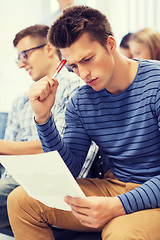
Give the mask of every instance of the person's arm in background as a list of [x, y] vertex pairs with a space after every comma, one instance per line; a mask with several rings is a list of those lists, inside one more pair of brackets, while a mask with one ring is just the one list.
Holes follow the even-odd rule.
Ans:
[[37, 131], [33, 118], [33, 111], [30, 105], [27, 95], [26, 94], [21, 97], [19, 97], [13, 101], [12, 107], [11, 110], [8, 115], [7, 127], [6, 127], [4, 139], [0, 141], [0, 154], [15, 155], [34, 154], [43, 152], [42, 149], [40, 140], [39, 140]]
[[36, 154], [41, 153], [43, 152], [40, 140], [38, 139], [39, 140], [25, 141], [20, 142], [12, 141], [0, 140], [0, 154], [13, 155], [19, 155], [32, 154]]

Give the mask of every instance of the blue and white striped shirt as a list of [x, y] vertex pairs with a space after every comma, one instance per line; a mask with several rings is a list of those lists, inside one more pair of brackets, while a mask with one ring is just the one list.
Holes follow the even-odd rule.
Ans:
[[140, 210], [160, 207], [160, 65], [158, 62], [143, 60], [139, 60], [139, 65], [136, 77], [128, 88], [122, 92], [114, 95], [109, 93], [106, 89], [97, 92], [87, 85], [81, 87], [70, 101], [66, 111], [66, 128], [62, 139], [57, 130], [52, 115], [45, 125], [37, 125], [38, 130], [44, 151], [54, 150], [58, 150], [63, 159], [72, 173], [74, 177], [77, 177], [82, 166], [92, 139], [97, 144], [102, 154], [109, 158], [113, 172], [120, 181], [127, 182], [131, 182], [141, 184], [140, 187], [125, 194], [118, 196], [123, 204], [126, 213], [129, 213]]

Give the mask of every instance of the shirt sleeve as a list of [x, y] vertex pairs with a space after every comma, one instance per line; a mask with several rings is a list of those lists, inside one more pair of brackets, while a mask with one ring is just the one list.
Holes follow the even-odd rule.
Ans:
[[4, 140], [11, 141], [16, 141], [17, 137], [20, 132], [20, 122], [18, 117], [19, 115], [19, 111], [17, 105], [18, 107], [17, 98], [15, 101], [14, 99], [11, 110], [8, 115], [7, 125], [6, 128], [4, 138]]
[[38, 134], [36, 126], [34, 120], [34, 115], [33, 110], [29, 102], [28, 96], [25, 94], [23, 94], [23, 95], [15, 99], [13, 102], [11, 110], [8, 115], [8, 117], [6, 129], [5, 133], [4, 140], [9, 141], [26, 141], [37, 140], [38, 138]]
[[[126, 213], [129, 214], [134, 212], [148, 209], [159, 208], [160, 206], [160, 175], [157, 175], [144, 183], [137, 188], [124, 194], [118, 196], [121, 201]], [[160, 131], [160, 86], [158, 87], [156, 95], [152, 96], [150, 104], [151, 104], [151, 109], [155, 117], [157, 118], [159, 129]]]
[[81, 122], [80, 118], [75, 109], [73, 101], [74, 100], [70, 101], [69, 105], [66, 110], [66, 126], [64, 134], [62, 139], [58, 131], [52, 114], [46, 123], [42, 125], [37, 124], [37, 128], [42, 145], [43, 151], [45, 152], [57, 150], [68, 167], [72, 174], [75, 178], [77, 177], [81, 169], [85, 159], [87, 155], [87, 153], [91, 143], [90, 138], [86, 134]]
[[148, 209], [159, 208], [160, 206], [160, 175], [157, 176], [147, 181], [141, 185], [137, 188], [126, 193], [118, 196], [121, 201], [126, 213], [129, 214], [134, 212]]

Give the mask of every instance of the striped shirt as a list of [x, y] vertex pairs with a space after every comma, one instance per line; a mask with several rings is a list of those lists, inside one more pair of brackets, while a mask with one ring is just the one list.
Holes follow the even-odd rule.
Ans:
[[[12, 107], [8, 117], [7, 125], [5, 133], [4, 140], [11, 141], [26, 141], [35, 140], [39, 139], [36, 126], [34, 120], [34, 113], [30, 104], [27, 93], [26, 93], [21, 96], [15, 99], [12, 105]], [[57, 77], [59, 84], [56, 95], [55, 102], [54, 107], [53, 105], [52, 111], [56, 125], [60, 135], [63, 135], [65, 127], [65, 112], [67, 104], [69, 100], [73, 94], [80, 86], [84, 85], [84, 82], [74, 73], [70, 72], [64, 67], [59, 73]], [[87, 175], [93, 161], [97, 152], [98, 148], [93, 142], [90, 149], [83, 167], [78, 177], [84, 177]], [[7, 171], [4, 172], [3, 177], [9, 176]]]
[[124, 207], [126, 213], [130, 213], [141, 210], [160, 207], [160, 67], [159, 63], [155, 61], [139, 60], [139, 67], [135, 78], [128, 88], [122, 92], [114, 95], [109, 93], [106, 89], [97, 92], [89, 86], [86, 85], [80, 88], [70, 101], [66, 111], [66, 127], [63, 139], [60, 136], [56, 128], [52, 115], [46, 124], [41, 125], [37, 125], [38, 130], [44, 151], [53, 150], [58, 150], [63, 159], [72, 173], [76, 178], [82, 166], [92, 139], [97, 144], [102, 154], [109, 158], [113, 173], [120, 181], [127, 182], [131, 182], [141, 184], [139, 188], [118, 196]]

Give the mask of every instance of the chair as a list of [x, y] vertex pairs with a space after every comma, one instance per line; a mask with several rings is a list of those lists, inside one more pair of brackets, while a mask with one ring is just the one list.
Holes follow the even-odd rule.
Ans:
[[13, 236], [13, 233], [10, 226], [5, 226], [7, 227], [0, 228], [0, 233], [10, 236]]
[[101, 235], [101, 233], [99, 232], [83, 232], [67, 230], [62, 229], [58, 229], [53, 227], [54, 228], [52, 228], [55, 239], [56, 240], [67, 240], [65, 239], [74, 240], [102, 240]]

